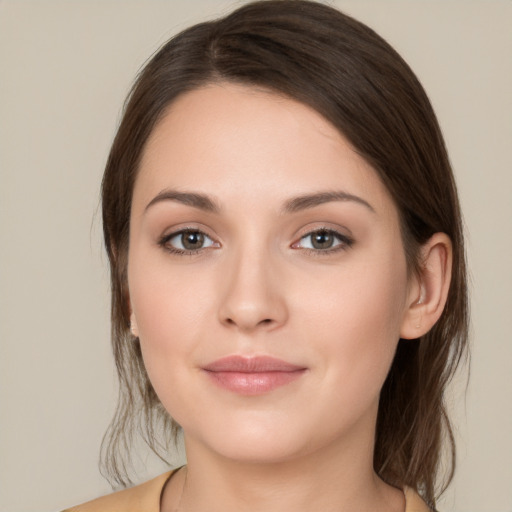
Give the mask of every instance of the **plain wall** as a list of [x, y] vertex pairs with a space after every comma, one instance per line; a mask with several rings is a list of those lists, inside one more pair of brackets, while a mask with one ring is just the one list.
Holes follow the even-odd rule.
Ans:
[[[171, 34], [195, 22], [228, 12], [235, 3], [221, 0], [0, 1], [0, 510], [4, 512], [51, 512], [111, 491], [97, 470], [99, 444], [113, 411], [116, 389], [109, 339], [109, 304], [108, 275], [101, 242], [101, 223], [98, 211], [100, 178], [126, 93], [139, 67]], [[457, 178], [467, 227], [468, 254], [472, 277], [472, 304], [473, 316], [471, 381], [465, 400], [463, 374], [449, 396], [457, 428], [459, 455], [456, 477], [439, 508], [445, 512], [512, 512], [512, 267], [510, 260], [512, 253], [512, 1], [381, 1], [342, 0], [333, 3], [377, 30], [401, 53], [418, 75], [430, 96], [443, 129]], [[151, 458], [141, 481], [165, 469]], [[141, 467], [147, 457], [141, 452]]]

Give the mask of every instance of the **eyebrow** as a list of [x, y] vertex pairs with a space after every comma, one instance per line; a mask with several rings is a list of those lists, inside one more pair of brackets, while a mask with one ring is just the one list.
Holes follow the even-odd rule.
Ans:
[[221, 209], [219, 205], [211, 198], [204, 194], [189, 192], [180, 192], [175, 190], [167, 189], [161, 192], [150, 201], [144, 210], [146, 211], [155, 204], [164, 201], [174, 201], [212, 213], [220, 213]]
[[[354, 202], [363, 206], [375, 214], [374, 208], [365, 200], [358, 196], [342, 191], [325, 191], [311, 194], [303, 195], [289, 199], [283, 206], [282, 213], [287, 214], [293, 213], [315, 207], [325, 203], [337, 201], [346, 202]], [[152, 206], [160, 202], [167, 201], [174, 201], [208, 212], [218, 214], [221, 212], [221, 208], [215, 200], [206, 194], [191, 192], [180, 192], [176, 190], [166, 189], [155, 196], [148, 204], [145, 209], [145, 212]]]
[[283, 210], [284, 213], [293, 213], [320, 205], [325, 203], [337, 201], [348, 202], [355, 202], [364, 206], [372, 212], [375, 213], [374, 208], [366, 201], [360, 197], [343, 191], [325, 191], [296, 197], [289, 200], [285, 203]]

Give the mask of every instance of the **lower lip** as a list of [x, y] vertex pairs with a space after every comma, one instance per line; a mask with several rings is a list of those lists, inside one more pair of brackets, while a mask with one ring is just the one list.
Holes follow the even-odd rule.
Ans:
[[218, 386], [235, 393], [245, 395], [257, 395], [266, 393], [278, 388], [286, 385], [298, 379], [305, 373], [305, 369], [290, 371], [254, 372], [249, 373], [237, 372], [221, 372], [205, 371], [209, 376]]

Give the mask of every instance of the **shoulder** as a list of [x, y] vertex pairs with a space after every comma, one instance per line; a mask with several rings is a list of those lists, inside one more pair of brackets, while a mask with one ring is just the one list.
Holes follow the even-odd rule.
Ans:
[[432, 511], [415, 490], [409, 487], [405, 487], [404, 491], [406, 502], [406, 508], [405, 512], [432, 512]]
[[96, 499], [75, 507], [67, 509], [62, 512], [139, 512], [143, 510], [146, 512], [159, 512], [160, 506], [160, 495], [165, 484], [174, 471], [169, 471], [149, 481], [131, 488], [122, 490]]

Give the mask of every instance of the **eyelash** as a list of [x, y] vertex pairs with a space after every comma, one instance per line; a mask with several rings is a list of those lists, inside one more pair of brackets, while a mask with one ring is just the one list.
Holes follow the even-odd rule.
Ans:
[[301, 250], [311, 255], [320, 257], [325, 256], [342, 251], [345, 251], [353, 246], [354, 240], [350, 237], [331, 228], [321, 227], [306, 233], [300, 237], [299, 241], [318, 233], [324, 233], [333, 236], [339, 243], [333, 247], [326, 249], [322, 249], [302, 248]]
[[[300, 241], [317, 233], [325, 233], [333, 236], [341, 243], [325, 250], [320, 249], [302, 248], [302, 250], [309, 254], [316, 256], [323, 256], [341, 251], [347, 250], [353, 245], [354, 241], [353, 239], [331, 228], [317, 228], [301, 236], [299, 240]], [[209, 236], [201, 230], [193, 228], [186, 228], [175, 232], [165, 235], [158, 241], [158, 245], [168, 252], [174, 254], [181, 256], [191, 256], [196, 255], [208, 248], [201, 248], [193, 250], [179, 249], [168, 245], [170, 240], [180, 235], [187, 233], [197, 233], [203, 235], [211, 240]]]

